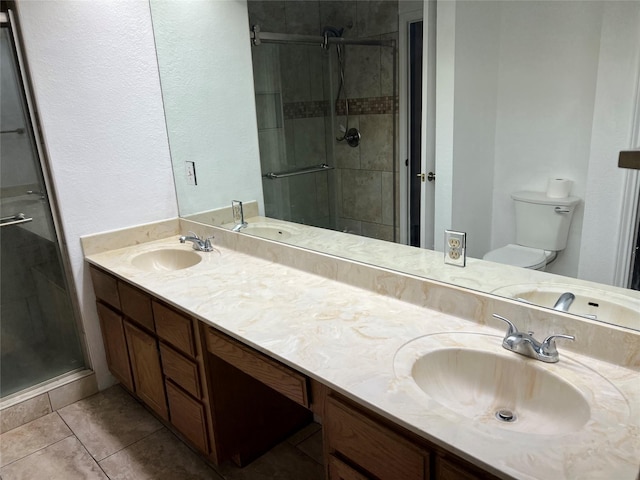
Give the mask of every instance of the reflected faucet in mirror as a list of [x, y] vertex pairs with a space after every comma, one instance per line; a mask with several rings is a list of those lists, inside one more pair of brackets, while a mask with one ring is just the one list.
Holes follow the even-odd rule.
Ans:
[[237, 232], [244, 228], [246, 228], [249, 224], [245, 221], [244, 214], [243, 205], [241, 201], [233, 200], [232, 203], [232, 212], [235, 225], [232, 229], [232, 231]]

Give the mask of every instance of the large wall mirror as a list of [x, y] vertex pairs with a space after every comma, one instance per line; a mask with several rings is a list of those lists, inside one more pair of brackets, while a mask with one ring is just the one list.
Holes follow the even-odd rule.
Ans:
[[[634, 234], [638, 227], [638, 172], [617, 167], [618, 151], [640, 147], [640, 2], [608, 1], [380, 1], [192, 1], [150, 0], [171, 151], [181, 216], [206, 218], [206, 212], [229, 206], [232, 200], [257, 201], [260, 216], [286, 221], [291, 228], [280, 240], [465, 287], [551, 307], [565, 290], [585, 298], [587, 310], [569, 312], [636, 329], [640, 328], [640, 293], [629, 288]], [[533, 191], [545, 196], [575, 198], [566, 246], [548, 257], [545, 272], [482, 261], [484, 255], [516, 242], [514, 192]], [[444, 229], [467, 232], [467, 267], [443, 265]], [[294, 224], [314, 226], [298, 236]], [[259, 227], [242, 232], [260, 234]]]

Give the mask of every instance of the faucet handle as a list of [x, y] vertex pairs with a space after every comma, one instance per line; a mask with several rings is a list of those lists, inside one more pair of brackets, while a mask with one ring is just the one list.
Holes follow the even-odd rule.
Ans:
[[198, 235], [194, 232], [192, 231], [188, 231], [188, 235], [189, 234], [196, 239], [200, 239]]
[[492, 316], [507, 323], [508, 325], [508, 332], [507, 330], [506, 336], [510, 336], [515, 334], [519, 332], [517, 328], [511, 321], [504, 317], [494, 313]]
[[575, 340], [575, 337], [571, 335], [559, 334], [554, 334], [556, 335], [551, 335], [545, 338], [541, 345], [541, 350], [546, 353], [551, 353], [556, 351], [555, 339], [560, 338], [567, 339], [573, 341]]
[[204, 247], [207, 249], [212, 249], [212, 244], [211, 239], [212, 241], [215, 237], [216, 236], [212, 235], [208, 237], [207, 237], [204, 242]]

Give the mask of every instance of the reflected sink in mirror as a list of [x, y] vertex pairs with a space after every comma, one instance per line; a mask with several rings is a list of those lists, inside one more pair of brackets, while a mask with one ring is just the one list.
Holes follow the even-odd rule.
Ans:
[[139, 254], [131, 260], [133, 266], [142, 270], [151, 271], [173, 271], [188, 268], [200, 263], [202, 258], [199, 254], [192, 250], [170, 249], [160, 249]]
[[562, 293], [569, 292], [574, 294], [575, 298], [568, 309], [568, 313], [579, 315], [589, 318], [636, 329], [640, 329], [640, 300], [632, 297], [593, 288], [559, 283], [557, 284], [525, 284], [502, 287], [491, 292], [500, 295], [509, 297], [545, 307], [552, 308]]
[[[610, 382], [590, 368], [568, 357], [560, 350], [560, 363], [548, 364], [513, 353], [501, 348], [502, 337], [478, 333], [454, 332], [423, 336], [406, 344], [395, 354], [394, 365], [396, 376], [413, 392], [412, 396], [430, 410], [440, 408], [447, 411], [446, 415], [459, 416], [481, 429], [506, 429], [521, 435], [563, 435], [579, 431], [588, 424], [613, 421], [612, 407], [627, 419], [629, 408], [625, 398]], [[599, 400], [599, 396], [605, 396], [606, 402]]]
[[[271, 240], [286, 240], [300, 233], [300, 229], [295, 226], [288, 223], [276, 221], [252, 221], [249, 219], [247, 226], [241, 229], [240, 232]], [[227, 227], [232, 229], [234, 225], [232, 224]]]

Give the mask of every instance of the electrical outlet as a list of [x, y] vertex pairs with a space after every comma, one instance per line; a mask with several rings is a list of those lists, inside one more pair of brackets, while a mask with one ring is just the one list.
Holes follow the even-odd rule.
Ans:
[[197, 185], [196, 175], [195, 168], [195, 162], [191, 161], [186, 161], [185, 164], [185, 171], [188, 185]]
[[466, 266], [466, 233], [448, 230], [445, 231], [444, 259], [445, 263], [462, 267]]

